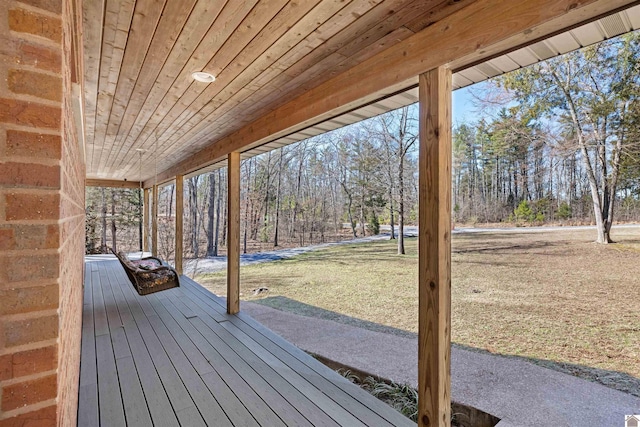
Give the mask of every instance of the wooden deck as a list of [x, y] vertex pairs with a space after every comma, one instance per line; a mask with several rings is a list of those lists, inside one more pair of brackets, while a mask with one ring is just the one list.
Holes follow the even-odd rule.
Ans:
[[416, 426], [411, 421], [334, 372], [244, 314], [226, 315], [224, 302], [184, 275], [181, 287], [143, 297], [135, 293], [119, 263], [113, 259], [86, 262], [78, 426], [269, 426]]

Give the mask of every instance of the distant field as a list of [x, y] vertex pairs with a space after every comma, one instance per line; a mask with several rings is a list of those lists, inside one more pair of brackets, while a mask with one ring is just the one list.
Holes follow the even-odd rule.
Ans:
[[[494, 233], [453, 234], [452, 341], [459, 345], [482, 351], [528, 358], [537, 363], [589, 379], [640, 396], [640, 228], [626, 228], [614, 232], [613, 237], [618, 243], [606, 246], [593, 243], [594, 231], [566, 231], [531, 233]], [[402, 335], [417, 333], [417, 240], [408, 239], [406, 256], [396, 256], [395, 242], [389, 241], [339, 246], [301, 255], [288, 260], [243, 267], [241, 277], [243, 299], [251, 300], [306, 315], [317, 316]], [[225, 272], [201, 276], [196, 279], [218, 294], [225, 295]], [[253, 296], [252, 290], [259, 287], [269, 287], [268, 294]]]

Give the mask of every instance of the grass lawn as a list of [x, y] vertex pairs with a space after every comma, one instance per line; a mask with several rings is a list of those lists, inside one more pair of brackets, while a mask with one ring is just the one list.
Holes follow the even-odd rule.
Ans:
[[[614, 230], [613, 237], [618, 243], [606, 246], [593, 243], [594, 231], [567, 231], [531, 233], [484, 233], [454, 234], [452, 245], [452, 342], [476, 350], [531, 359], [536, 363], [596, 381], [640, 397], [640, 227]], [[414, 335], [417, 331], [417, 239], [408, 239], [406, 256], [396, 256], [395, 241], [386, 241], [338, 246], [304, 254], [288, 260], [243, 267], [241, 271], [242, 298], [306, 315], [317, 316], [402, 335]], [[196, 277], [199, 281], [219, 295], [225, 295], [225, 272]], [[268, 286], [269, 293], [253, 296], [252, 289]]]

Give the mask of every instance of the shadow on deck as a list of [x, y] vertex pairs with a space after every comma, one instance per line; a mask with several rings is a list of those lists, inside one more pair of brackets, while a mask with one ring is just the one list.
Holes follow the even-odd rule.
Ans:
[[227, 315], [223, 301], [184, 275], [181, 279], [181, 287], [142, 297], [135, 293], [117, 260], [88, 257], [86, 262], [78, 425], [84, 426], [326, 426], [416, 426], [411, 421], [345, 379], [243, 313]]

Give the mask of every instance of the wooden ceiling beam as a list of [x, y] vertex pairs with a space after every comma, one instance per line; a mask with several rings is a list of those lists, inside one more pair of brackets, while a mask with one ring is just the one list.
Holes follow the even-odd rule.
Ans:
[[[170, 179], [178, 174], [185, 174], [214, 163], [234, 151], [243, 151], [257, 143], [264, 142], [321, 121], [360, 104], [365, 105], [367, 97], [375, 99], [380, 91], [408, 87], [415, 84], [419, 74], [443, 65], [459, 70], [478, 61], [512, 49], [618, 9], [638, 3], [632, 0], [529, 0], [517, 2], [505, 2], [501, 0], [478, 0], [410, 37], [312, 89], [229, 135], [214, 141], [204, 148], [158, 174], [158, 180]], [[145, 187], [152, 184], [145, 182]]]
[[99, 187], [122, 188], [140, 188], [140, 181], [122, 181], [118, 180], [96, 179], [85, 179], [85, 187]]

